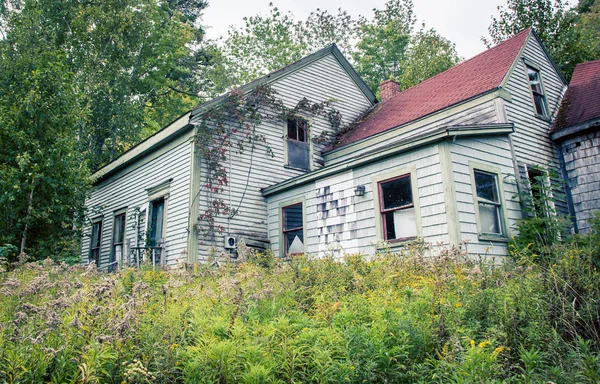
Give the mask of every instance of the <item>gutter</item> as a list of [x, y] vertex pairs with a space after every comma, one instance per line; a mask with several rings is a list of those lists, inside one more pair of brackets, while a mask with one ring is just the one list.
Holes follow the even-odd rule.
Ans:
[[365, 153], [354, 159], [347, 160], [329, 167], [325, 167], [262, 189], [261, 191], [264, 197], [267, 197], [311, 182], [318, 179], [336, 174], [377, 161], [400, 154], [404, 152], [442, 140], [454, 140], [459, 137], [488, 136], [507, 135], [514, 132], [514, 124], [510, 123], [504, 123], [500, 124], [476, 125], [453, 126], [441, 128], [414, 137], [408, 138], [397, 143]]

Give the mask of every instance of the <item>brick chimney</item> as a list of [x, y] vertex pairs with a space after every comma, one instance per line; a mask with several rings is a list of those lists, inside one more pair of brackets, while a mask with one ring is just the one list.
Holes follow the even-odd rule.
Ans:
[[381, 101], [385, 101], [391, 98], [398, 93], [400, 93], [400, 84], [394, 80], [389, 79], [391, 80], [386, 80], [380, 83], [379, 86], [379, 90]]

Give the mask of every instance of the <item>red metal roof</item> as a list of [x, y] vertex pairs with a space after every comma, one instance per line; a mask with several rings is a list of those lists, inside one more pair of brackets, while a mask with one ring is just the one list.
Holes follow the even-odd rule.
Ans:
[[531, 31], [529, 28], [488, 50], [447, 70], [380, 103], [353, 129], [342, 135], [336, 146], [343, 146], [384, 131], [397, 127], [468, 99], [482, 94], [498, 87], [508, 72]]
[[553, 131], [572, 126], [592, 120], [600, 118], [600, 60], [577, 64], [568, 89], [563, 100], [563, 104], [556, 120], [556, 124]]

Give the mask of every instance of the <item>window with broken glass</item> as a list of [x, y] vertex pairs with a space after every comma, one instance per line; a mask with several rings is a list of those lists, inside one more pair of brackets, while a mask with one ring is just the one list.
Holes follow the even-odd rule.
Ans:
[[90, 244], [90, 249], [89, 262], [95, 262], [96, 266], [99, 266], [100, 262], [101, 241], [102, 231], [102, 220], [99, 220], [92, 223], [91, 239]]
[[308, 121], [297, 118], [289, 118], [287, 121], [287, 165], [291, 167], [307, 170], [310, 170], [310, 147], [308, 129]]
[[303, 208], [302, 203], [287, 206], [282, 208], [283, 234], [284, 255], [303, 254], [304, 252], [304, 241], [303, 218]]
[[544, 95], [541, 82], [541, 78], [539, 70], [533, 68], [527, 65], [527, 70], [534, 103], [535, 107], [536, 114], [546, 118], [549, 116], [545, 95]]
[[382, 219], [383, 235], [385, 240], [394, 240], [396, 241], [409, 239], [417, 236], [417, 229], [410, 174], [406, 174], [395, 178], [382, 181], [378, 183], [380, 204], [380, 211]]
[[498, 178], [496, 174], [486, 172], [479, 170], [474, 170], [474, 177], [476, 189], [476, 195], [481, 233], [484, 234], [503, 235], [502, 216], [502, 205], [499, 197], [498, 182]]

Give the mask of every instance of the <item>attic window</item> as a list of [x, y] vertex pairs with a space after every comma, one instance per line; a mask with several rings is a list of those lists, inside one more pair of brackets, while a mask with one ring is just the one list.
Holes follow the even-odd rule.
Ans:
[[543, 117], [548, 118], [549, 116], [546, 99], [542, 89], [541, 78], [539, 70], [529, 66], [526, 66], [534, 103], [536, 113]]
[[306, 170], [310, 170], [310, 145], [308, 135], [308, 123], [306, 120], [297, 118], [289, 118], [287, 121], [287, 165], [291, 167]]

